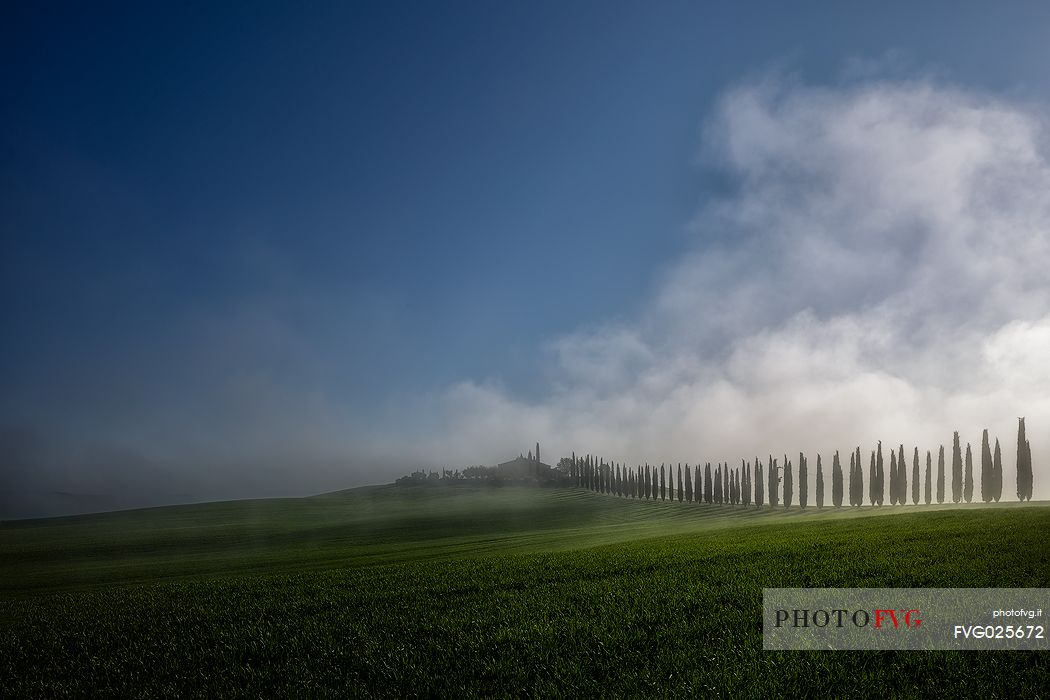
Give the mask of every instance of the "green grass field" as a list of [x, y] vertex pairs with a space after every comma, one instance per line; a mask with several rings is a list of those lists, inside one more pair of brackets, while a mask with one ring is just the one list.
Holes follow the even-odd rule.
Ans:
[[1050, 508], [1046, 504], [979, 506], [792, 510], [627, 501], [573, 489], [374, 487], [309, 498], [208, 504], [0, 524], [0, 697], [184, 695], [188, 696], [577, 696], [1050, 697], [1050, 658], [1039, 652], [764, 652], [760, 641], [762, 587], [1050, 587]]

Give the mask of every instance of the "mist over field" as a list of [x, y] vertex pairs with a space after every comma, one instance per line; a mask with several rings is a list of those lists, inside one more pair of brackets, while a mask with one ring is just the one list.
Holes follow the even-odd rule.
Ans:
[[1050, 303], [1050, 235], [1050, 171], [1046, 109], [922, 79], [820, 87], [774, 77], [738, 86], [722, 96], [704, 131], [703, 162], [716, 162], [733, 184], [730, 193], [707, 204], [691, 225], [699, 244], [654, 276], [658, 289], [637, 318], [594, 325], [554, 339], [545, 346], [554, 367], [550, 393], [538, 402], [522, 402], [496, 384], [464, 381], [447, 391], [440, 453], [500, 455], [514, 448], [507, 436], [545, 435], [558, 455], [574, 447], [633, 462], [737, 460], [765, 454], [829, 453], [859, 445], [865, 458], [876, 442], [934, 451], [951, 443], [953, 429], [977, 448], [984, 428], [1000, 439], [1008, 475], [1015, 460], [1017, 416], [1026, 415], [1036, 465], [1037, 498], [1048, 494], [1042, 457], [1050, 448]]
[[[445, 369], [406, 388], [383, 390], [406, 367], [421, 367], [463, 343], [464, 325], [449, 327], [442, 342], [413, 343], [411, 327], [398, 330], [397, 365], [378, 370], [365, 390], [346, 377], [360, 347], [382, 356], [370, 342], [404, 320], [386, 296], [356, 293], [345, 296], [282, 259], [280, 248], [249, 242], [237, 249], [237, 274], [267, 281], [225, 303], [194, 302], [185, 313], [151, 318], [151, 335], [108, 338], [103, 326], [79, 349], [60, 345], [5, 363], [10, 389], [0, 407], [0, 515], [25, 516], [243, 497], [308, 494], [394, 479], [412, 469], [496, 464], [541, 441], [547, 463], [575, 450], [629, 463], [730, 461], [805, 451], [811, 457], [883, 445], [950, 450], [953, 429], [978, 452], [983, 428], [1001, 441], [1005, 471], [1004, 500], [1012, 500], [1017, 416], [1025, 416], [1033, 453], [1035, 500], [1050, 497], [1050, 274], [1050, 169], [1047, 106], [924, 76], [814, 84], [777, 71], [726, 88], [697, 125], [694, 149], [680, 152], [680, 160], [721, 183], [716, 192], [696, 193], [695, 216], [680, 220], [680, 246], [662, 263], [635, 271], [648, 287], [619, 312], [540, 334], [487, 333], [480, 317], [471, 344], [511, 347], [519, 360], [509, 381], [499, 365]], [[530, 261], [537, 284], [551, 285], [555, 293], [533, 301], [535, 315], [558, 301], [559, 280], [542, 272], [551, 250]], [[583, 271], [590, 258], [581, 256], [560, 263]]]

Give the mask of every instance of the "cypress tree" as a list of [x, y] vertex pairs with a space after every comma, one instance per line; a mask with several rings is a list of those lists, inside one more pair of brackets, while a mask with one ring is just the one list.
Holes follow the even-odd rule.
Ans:
[[694, 501], [698, 503], [702, 502], [702, 474], [700, 465], [698, 462], [694, 471]]
[[998, 438], [996, 438], [993, 461], [993, 484], [992, 497], [996, 503], [1001, 499], [1002, 486], [1002, 467], [1001, 452]]
[[666, 473], [665, 466], [662, 462], [659, 477], [659, 486], [660, 500], [666, 500]]
[[983, 502], [989, 502], [992, 498], [992, 485], [993, 475], [992, 458], [989, 440], [988, 430], [984, 429], [982, 433], [981, 462], [981, 470], [980, 474], [981, 488], [981, 497]]
[[938, 504], [943, 503], [945, 495], [945, 462], [944, 445], [939, 446], [939, 451], [937, 473], [937, 500]]
[[816, 484], [816, 504], [818, 509], [823, 508], [824, 498], [824, 483], [822, 469], [821, 457], [819, 453], [817, 459]]
[[793, 482], [792, 465], [785, 457], [784, 476], [784, 508], [790, 508], [793, 497]]
[[1032, 456], [1030, 443], [1027, 439], [1025, 443], [1026, 465], [1026, 483], [1025, 500], [1030, 501], [1032, 496], [1034, 483], [1034, 478], [1032, 462]]
[[864, 491], [863, 482], [864, 477], [863, 472], [863, 466], [860, 447], [858, 445], [855, 450], [856, 462], [857, 488], [856, 495], [856, 506], [863, 506], [863, 495]]
[[686, 462], [685, 471], [685, 500], [688, 502], [692, 502], [693, 498], [693, 487], [691, 475], [691, 470]]
[[912, 500], [914, 505], [918, 505], [920, 498], [920, 485], [919, 481], [920, 471], [919, 452], [917, 446], [914, 448], [913, 459], [912, 484]]
[[885, 486], [885, 480], [884, 463], [882, 457], [881, 441], [879, 443], [876, 464], [877, 479], [876, 492], [877, 502], [880, 506], [884, 504]]
[[730, 478], [728, 462], [722, 467], [723, 481], [723, 503], [728, 503], [730, 500]]
[[742, 459], [741, 466], [738, 471], [738, 503], [741, 505], [746, 505], [748, 500], [746, 492], [747, 488], [747, 468], [746, 461]]
[[855, 453], [851, 450], [850, 474], [849, 487], [849, 502], [850, 506], [857, 506], [857, 478]]
[[900, 443], [899, 447], [897, 463], [898, 463], [898, 469], [897, 482], [898, 488], [897, 501], [899, 505], [905, 505], [907, 500], [907, 471], [903, 447]]
[[800, 452], [799, 479], [799, 503], [802, 510], [806, 507], [808, 500], [808, 467], [805, 456]]
[[1016, 465], [1016, 478], [1017, 494], [1020, 501], [1030, 500], [1033, 487], [1033, 479], [1030, 443], [1026, 437], [1024, 416], [1019, 419]]
[[758, 508], [764, 505], [764, 479], [762, 467], [762, 464], [756, 456], [755, 465], [755, 504]]
[[897, 497], [899, 492], [897, 461], [895, 452], [891, 449], [890, 452], [890, 469], [889, 473], [890, 477], [890, 486], [889, 490], [890, 496], [890, 501], [891, 505], [895, 505], [897, 502]]
[[678, 463], [677, 476], [677, 500], [682, 503], [683, 497], [683, 481], [682, 468], [681, 463]]
[[653, 500], [658, 500], [660, 491], [660, 478], [659, 474], [656, 469], [655, 465], [653, 465], [652, 470], [652, 494]]
[[722, 464], [719, 462], [715, 469], [714, 476], [715, 474], [715, 487], [714, 500], [716, 504], [721, 504], [723, 501], [723, 489], [722, 468]]
[[928, 449], [927, 454], [925, 477], [925, 504], [929, 505], [932, 501], [932, 456], [930, 451]]
[[771, 508], [779, 505], [779, 486], [780, 480], [778, 464], [776, 459], [770, 457], [770, 465], [768, 471], [768, 484], [767, 499]]
[[955, 431], [953, 439], [952, 474], [952, 502], [957, 503], [961, 500], [962, 494], [962, 456], [958, 431]]
[[854, 506], [858, 505], [858, 485], [859, 483], [856, 456], [855, 452], [851, 451], [850, 481], [849, 485], [850, 499], [850, 505]]
[[652, 495], [652, 491], [651, 484], [652, 486], [650, 467], [646, 462], [644, 469], [644, 479], [643, 481], [644, 495], [646, 499], [651, 499]]
[[742, 502], [744, 506], [749, 506], [752, 501], [753, 491], [752, 480], [751, 463], [745, 464], [743, 495], [743, 500]]
[[967, 503], [971, 503], [973, 492], [973, 461], [971, 447], [970, 443], [967, 443], [965, 458], [964, 484], [963, 497]]
[[713, 484], [711, 467], [711, 463], [706, 463], [705, 467], [704, 486], [704, 503], [711, 504], [713, 500]]
[[842, 506], [843, 498], [843, 474], [838, 450], [833, 454], [832, 475], [832, 503], [834, 507], [838, 508]]
[[[876, 505], [878, 500], [875, 493], [878, 477], [875, 451], [872, 451], [869, 469], [869, 501], [872, 506]], [[881, 449], [881, 441], [879, 444]]]

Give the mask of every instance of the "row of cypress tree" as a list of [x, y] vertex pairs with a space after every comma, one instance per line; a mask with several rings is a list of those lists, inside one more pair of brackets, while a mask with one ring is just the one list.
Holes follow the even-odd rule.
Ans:
[[[741, 459], [741, 467], [733, 469], [728, 464], [684, 466], [678, 462], [676, 476], [674, 466], [648, 464], [631, 467], [589, 455], [578, 459], [574, 452], [570, 464], [570, 472], [577, 486], [622, 497], [718, 504], [762, 505], [777, 506], [782, 495], [784, 507], [791, 507], [794, 499], [794, 467], [785, 454], [782, 464], [770, 455], [765, 466], [765, 479], [761, 460], [756, 457], [753, 464]], [[905, 505], [910, 497], [913, 504], [945, 501], [945, 452], [943, 444], [938, 451], [935, 495], [931, 451], [926, 452], [923, 486], [920, 490], [920, 456], [918, 446], [913, 449], [910, 477], [903, 444], [895, 450], [890, 449], [888, 494], [891, 505]], [[831, 503], [839, 508], [846, 497], [850, 506], [862, 506], [864, 502], [864, 476], [860, 447], [850, 453], [848, 481], [837, 450], [832, 457]], [[999, 501], [1002, 495], [1003, 471], [999, 441], [991, 449], [987, 428], [982, 435], [980, 475], [980, 492], [983, 502]], [[971, 502], [974, 492], [972, 447], [967, 443], [964, 460], [958, 433], [953, 438], [951, 502]], [[1022, 501], [1031, 499], [1033, 482], [1030, 444], [1025, 435], [1024, 417], [1019, 420], [1017, 462], [1017, 496]], [[868, 473], [868, 503], [882, 506], [887, 492], [881, 440], [870, 455]], [[798, 464], [798, 501], [801, 508], [809, 506], [809, 461], [801, 452]], [[818, 454], [815, 479], [815, 503], [819, 509], [825, 505], [823, 462]]]

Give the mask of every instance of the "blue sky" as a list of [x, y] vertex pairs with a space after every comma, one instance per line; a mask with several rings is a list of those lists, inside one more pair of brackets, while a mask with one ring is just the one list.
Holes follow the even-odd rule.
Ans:
[[[450, 463], [486, 462], [550, 438], [553, 449], [599, 449], [574, 442], [602, 438], [597, 426], [546, 436], [569, 397], [614, 394], [634, 402], [649, 365], [667, 366], [669, 342], [692, 344], [701, 359], [724, 351], [733, 337], [683, 337], [659, 320], [668, 298], [693, 293], [669, 281], [698, 270], [687, 262], [739, 247], [741, 227], [710, 225], [711, 206], [745, 201], [750, 167], [721, 152], [725, 139], [755, 134], [718, 122], [742, 87], [777, 83], [808, 97], [847, 100], [858, 85], [926, 84], [967, 93], [970, 106], [996, 100], [1026, 113], [1046, 113], [1049, 9], [1039, 2], [1002, 6], [949, 3], [798, 3], [640, 3], [314, 4], [308, 9], [269, 3], [234, 9], [196, 2], [162, 9], [129, 5], [4, 8], [0, 26], [0, 151], [1, 321], [6, 331], [0, 354], [0, 413], [9, 493], [134, 491], [144, 464], [171, 482], [154, 499], [299, 492], [375, 481], [440, 448]], [[496, 441], [456, 450], [447, 446], [491, 395], [526, 412], [510, 411]], [[826, 289], [797, 308], [770, 307], [763, 330], [782, 329], [835, 295]], [[243, 477], [252, 467], [230, 467], [230, 479], [199, 480], [200, 465], [252, 464], [262, 454], [272, 461], [263, 480]], [[1043, 318], [1039, 305], [1015, 318], [998, 314], [984, 332]], [[773, 116], [821, 119], [806, 111], [767, 98]], [[317, 477], [289, 483], [287, 468], [317, 461]], [[661, 444], [654, 426], [637, 438], [631, 456]], [[627, 337], [622, 354], [591, 360]], [[616, 374], [615, 388], [594, 386]]]

